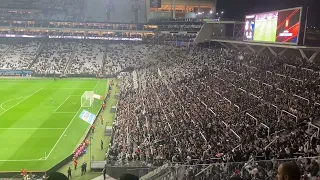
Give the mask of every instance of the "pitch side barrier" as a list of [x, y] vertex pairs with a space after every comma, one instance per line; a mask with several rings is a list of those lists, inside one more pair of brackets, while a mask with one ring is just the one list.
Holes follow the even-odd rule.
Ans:
[[13, 76], [17, 77], [21, 76], [22, 77], [26, 77], [30, 76], [35, 72], [31, 70], [12, 70], [0, 69], [0, 76]]

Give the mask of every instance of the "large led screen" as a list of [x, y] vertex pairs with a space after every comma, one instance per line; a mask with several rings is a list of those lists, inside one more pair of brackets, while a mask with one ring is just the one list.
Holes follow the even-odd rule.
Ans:
[[297, 44], [300, 30], [300, 26], [301, 14], [302, 8], [293, 8], [295, 9], [290, 9], [270, 12], [251, 15], [246, 16], [245, 25], [245, 29], [244, 40], [251, 41], [263, 42], [280, 43], [286, 43]]

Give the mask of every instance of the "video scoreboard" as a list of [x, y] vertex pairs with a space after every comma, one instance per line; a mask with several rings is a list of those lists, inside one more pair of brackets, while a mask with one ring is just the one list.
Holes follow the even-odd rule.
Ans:
[[297, 7], [299, 8], [294, 8], [282, 10], [263, 13], [248, 15], [245, 17], [244, 38], [245, 41], [264, 42], [269, 43], [292, 44], [298, 44], [299, 40], [304, 37], [305, 25], [305, 20], [306, 16], [304, 16], [304, 11], [302, 7]]

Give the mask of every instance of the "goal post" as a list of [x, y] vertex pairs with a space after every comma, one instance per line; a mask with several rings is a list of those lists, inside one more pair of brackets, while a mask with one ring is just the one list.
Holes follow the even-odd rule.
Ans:
[[83, 95], [81, 97], [81, 107], [91, 107], [94, 101], [94, 91], [85, 91]]

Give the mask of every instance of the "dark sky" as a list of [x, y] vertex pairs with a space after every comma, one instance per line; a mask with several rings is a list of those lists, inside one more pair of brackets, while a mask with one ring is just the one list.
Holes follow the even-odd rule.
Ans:
[[[320, 0], [218, 0], [217, 5], [217, 12], [225, 11], [224, 16], [227, 18], [239, 20], [243, 21], [246, 14], [250, 14], [255, 13], [264, 12], [289, 8], [301, 6], [309, 6], [308, 21], [308, 26], [320, 26]], [[318, 21], [316, 20], [318, 16]]]

